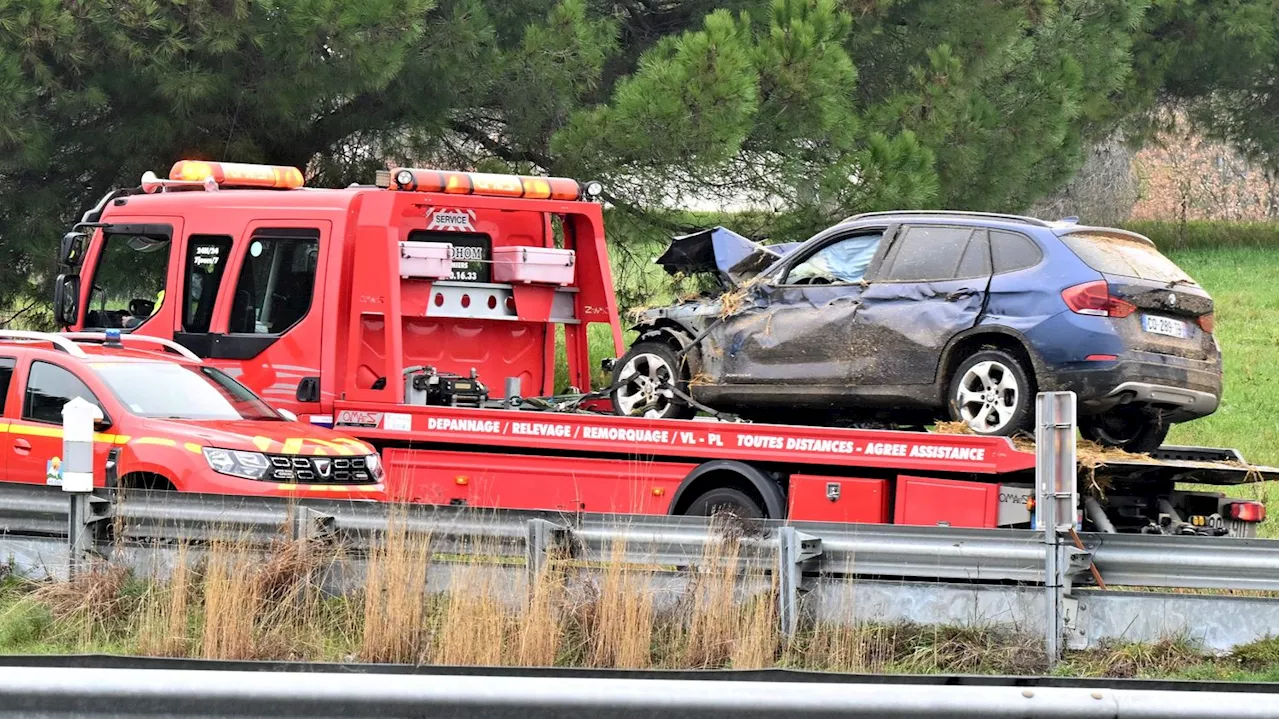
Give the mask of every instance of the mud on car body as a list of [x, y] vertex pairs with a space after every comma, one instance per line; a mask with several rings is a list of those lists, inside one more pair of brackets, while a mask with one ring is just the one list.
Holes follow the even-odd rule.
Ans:
[[1208, 294], [1143, 236], [1121, 230], [1018, 216], [955, 212], [889, 212], [855, 215], [800, 244], [762, 246], [720, 228], [678, 238], [659, 261], [670, 272], [711, 274], [719, 288], [705, 297], [642, 313], [634, 346], [614, 366], [614, 411], [656, 417], [688, 417], [697, 411], [685, 398], [751, 419], [779, 422], [836, 423], [879, 419], [909, 426], [946, 418], [963, 422], [979, 434], [1007, 435], [1031, 429], [1035, 392], [1042, 390], [1076, 391], [1082, 431], [1089, 439], [1139, 452], [1159, 447], [1170, 425], [1213, 413], [1221, 396], [1221, 357], [1213, 331], [1213, 303]]
[[[0, 331], [0, 477], [3, 481], [59, 484], [62, 447], [62, 406], [76, 396], [96, 405], [104, 417], [94, 428], [94, 472], [96, 485], [244, 495], [316, 497], [380, 500], [386, 499], [380, 458], [369, 445], [335, 431], [295, 421], [277, 411], [231, 377], [170, 342], [142, 337], [104, 335], [25, 333]], [[170, 354], [152, 349], [161, 344], [182, 354]]]

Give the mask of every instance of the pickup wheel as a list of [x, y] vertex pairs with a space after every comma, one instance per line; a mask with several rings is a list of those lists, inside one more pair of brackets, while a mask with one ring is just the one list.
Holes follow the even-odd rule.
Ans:
[[992, 436], [1008, 436], [1031, 429], [1033, 422], [1033, 407], [1035, 392], [1030, 373], [1018, 358], [1004, 350], [989, 348], [974, 353], [960, 362], [952, 376], [948, 393], [948, 408], [951, 419], [966, 423], [974, 433]]
[[682, 514], [689, 516], [698, 516], [709, 517], [722, 514], [730, 514], [743, 519], [761, 519], [765, 517], [764, 511], [757, 502], [743, 491], [729, 487], [720, 487], [709, 490], [692, 501]]
[[1119, 406], [1097, 415], [1080, 418], [1079, 424], [1082, 437], [1108, 447], [1116, 447], [1133, 453], [1148, 453], [1157, 449], [1163, 444], [1170, 428], [1169, 423], [1161, 421], [1159, 416], [1134, 407]]
[[683, 419], [693, 417], [697, 411], [677, 397], [672, 388], [687, 394], [689, 380], [685, 363], [668, 344], [658, 341], [643, 341], [635, 345], [614, 365], [611, 398], [615, 414], [622, 416], [637, 416], [660, 419]]

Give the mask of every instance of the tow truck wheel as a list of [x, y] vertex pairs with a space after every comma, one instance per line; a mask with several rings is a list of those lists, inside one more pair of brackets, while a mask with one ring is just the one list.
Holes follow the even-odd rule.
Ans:
[[730, 487], [720, 487], [709, 490], [692, 501], [683, 513], [687, 516], [698, 516], [709, 517], [722, 514], [730, 514], [743, 519], [764, 519], [764, 512], [757, 502], [744, 492]]
[[1035, 392], [1028, 372], [1015, 356], [1002, 350], [991, 348], [974, 353], [960, 363], [953, 374], [948, 395], [948, 409], [952, 419], [967, 424], [973, 432], [983, 435], [1007, 436], [1030, 429], [1033, 423], [1033, 406]]
[[688, 379], [684, 364], [668, 344], [656, 341], [645, 341], [636, 344], [614, 365], [611, 397], [615, 414], [622, 416], [636, 416], [659, 419], [681, 419], [693, 417], [697, 412], [677, 396], [672, 388], [688, 393]]
[[1119, 406], [1098, 415], [1081, 417], [1079, 421], [1080, 430], [1083, 437], [1108, 447], [1117, 447], [1129, 452], [1146, 453], [1158, 449], [1163, 443], [1170, 428], [1169, 423], [1161, 421], [1159, 416], [1131, 406]]

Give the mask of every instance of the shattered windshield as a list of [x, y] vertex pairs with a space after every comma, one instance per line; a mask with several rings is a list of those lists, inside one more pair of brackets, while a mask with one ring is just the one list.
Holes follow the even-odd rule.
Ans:
[[821, 249], [802, 262], [791, 269], [784, 284], [795, 284], [818, 278], [826, 279], [830, 282], [853, 283], [862, 279], [879, 246], [882, 237], [880, 233], [845, 238]]

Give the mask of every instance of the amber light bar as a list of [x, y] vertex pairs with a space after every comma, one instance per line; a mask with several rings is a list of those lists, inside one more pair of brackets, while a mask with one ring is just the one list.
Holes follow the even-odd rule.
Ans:
[[582, 196], [581, 186], [575, 180], [563, 178], [508, 175], [503, 174], [475, 173], [409, 168], [398, 168], [390, 171], [390, 188], [397, 190], [495, 196], [532, 199], [577, 200]]
[[294, 167], [225, 162], [212, 162], [196, 160], [181, 160], [174, 164], [169, 175], [170, 181], [201, 182], [211, 179], [220, 186], [235, 187], [252, 187], [276, 189], [296, 189], [304, 186], [304, 179], [300, 170]]

